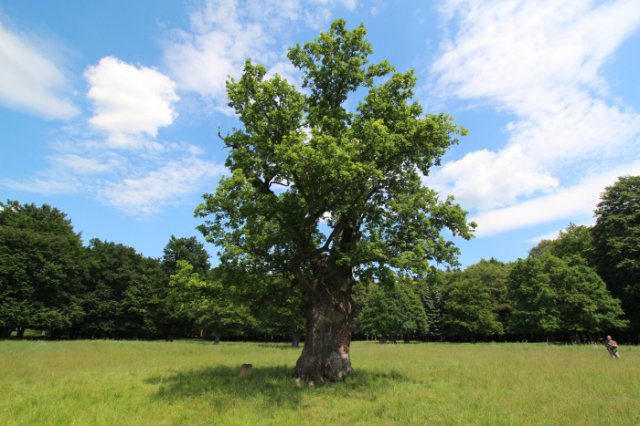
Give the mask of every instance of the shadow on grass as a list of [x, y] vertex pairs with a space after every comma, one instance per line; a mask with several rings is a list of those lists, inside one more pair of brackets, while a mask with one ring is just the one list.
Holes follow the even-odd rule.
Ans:
[[239, 400], [261, 398], [266, 405], [274, 405], [295, 408], [300, 405], [305, 394], [311, 392], [334, 393], [349, 393], [352, 397], [359, 392], [370, 394], [375, 389], [389, 386], [395, 383], [416, 382], [395, 371], [385, 373], [359, 370], [342, 382], [326, 384], [315, 388], [297, 385], [292, 376], [292, 367], [255, 367], [249, 376], [239, 377], [239, 369], [226, 366], [219, 366], [183, 372], [176, 372], [166, 376], [157, 376], [146, 379], [145, 383], [160, 386], [153, 398], [169, 401], [197, 397], [209, 398], [213, 404], [219, 407], [235, 404]]

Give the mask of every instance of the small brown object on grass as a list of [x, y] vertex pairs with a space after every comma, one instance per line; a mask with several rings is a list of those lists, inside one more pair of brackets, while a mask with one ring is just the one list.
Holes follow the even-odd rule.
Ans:
[[239, 372], [240, 377], [244, 377], [249, 375], [251, 372], [253, 367], [252, 364], [242, 364], [242, 366], [240, 368], [240, 374]]

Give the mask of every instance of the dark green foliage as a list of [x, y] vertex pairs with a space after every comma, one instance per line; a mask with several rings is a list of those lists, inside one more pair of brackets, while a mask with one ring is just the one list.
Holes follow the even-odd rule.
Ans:
[[458, 339], [466, 339], [485, 338], [502, 335], [505, 331], [505, 323], [510, 311], [510, 303], [507, 297], [507, 284], [510, 267], [501, 262], [492, 259], [488, 261], [483, 260], [463, 271], [451, 272], [446, 274], [442, 290], [443, 310], [443, 330], [446, 335]]
[[[204, 247], [195, 237], [183, 238], [177, 238], [172, 235], [169, 241], [163, 250], [162, 266], [166, 276], [164, 280], [168, 282], [170, 276], [178, 272], [178, 261], [182, 260], [187, 262], [194, 268], [193, 272], [198, 274], [202, 277], [206, 277], [210, 270], [209, 256]], [[178, 314], [167, 297], [169, 288], [167, 284], [161, 291], [161, 305], [166, 316], [158, 318], [160, 327], [163, 333], [167, 338], [171, 339], [175, 337], [190, 336], [197, 332], [195, 329], [194, 319], [184, 314]]]
[[546, 272], [543, 263], [537, 258], [524, 260], [518, 260], [515, 264], [511, 273], [509, 283], [509, 298], [512, 302], [512, 311], [509, 326], [511, 332], [520, 334], [543, 335], [553, 333], [560, 329], [559, 313], [556, 301], [558, 297], [556, 292], [551, 284], [549, 276]]
[[372, 284], [359, 286], [357, 300], [361, 305], [360, 311], [357, 316], [358, 327], [359, 333], [384, 341], [402, 339], [409, 340], [418, 336], [426, 336], [429, 327], [427, 316], [419, 296], [417, 286], [408, 280], [401, 280], [390, 284]]
[[561, 231], [557, 238], [553, 240], [543, 240], [535, 247], [530, 250], [529, 257], [536, 257], [545, 253], [568, 260], [576, 258], [582, 259], [585, 262], [590, 262], [593, 256], [593, 242], [591, 229], [590, 227], [571, 224], [563, 231]]
[[177, 238], [172, 235], [163, 252], [162, 264], [165, 272], [168, 276], [177, 272], [177, 263], [180, 259], [186, 261], [193, 266], [195, 272], [206, 275], [210, 269], [209, 256], [204, 247], [195, 237], [183, 238]]
[[0, 324], [1, 334], [7, 334], [12, 330], [17, 330], [20, 335], [26, 328], [49, 331], [50, 336], [59, 337], [62, 331], [78, 326], [84, 318], [80, 299], [83, 293], [82, 272], [82, 248], [80, 236], [74, 232], [71, 223], [61, 211], [45, 204], [40, 207], [30, 204], [23, 205], [14, 201], [9, 201], [5, 204], [0, 203]]
[[434, 286], [427, 286], [422, 294], [422, 299], [424, 308], [427, 315], [427, 320], [429, 325], [429, 329], [427, 335], [429, 339], [436, 340], [441, 340], [443, 335], [443, 303], [440, 289]]
[[140, 268], [142, 277], [140, 282], [135, 291], [140, 295], [136, 299], [139, 310], [139, 314], [143, 319], [142, 336], [155, 338], [167, 336], [167, 318], [164, 299], [165, 299], [168, 286], [168, 279], [163, 270], [161, 262], [157, 259], [153, 258], [143, 257]]
[[167, 296], [167, 306], [171, 317], [179, 319], [186, 318], [202, 331], [201, 335], [213, 334], [217, 344], [222, 336], [235, 335], [241, 335], [253, 321], [247, 304], [242, 302], [237, 288], [232, 281], [220, 277], [215, 269], [205, 276], [195, 271], [194, 266], [184, 260], [177, 260], [177, 272], [170, 276], [170, 286]]
[[442, 297], [442, 290], [446, 274], [442, 271], [434, 269], [430, 275], [425, 279], [416, 282], [417, 292], [422, 302], [428, 321], [429, 328], [427, 334], [428, 340], [442, 340], [444, 336], [443, 333], [443, 313], [444, 305]]
[[613, 186], [606, 188], [603, 194], [595, 212], [597, 219], [592, 231], [594, 248], [593, 262], [596, 266], [598, 272], [607, 284], [612, 294], [621, 299], [623, 308], [631, 320], [630, 330], [636, 340], [640, 335], [640, 176], [621, 177]]
[[205, 294], [205, 311], [203, 316], [199, 322], [205, 331], [209, 331], [213, 333], [217, 341], [223, 336], [240, 336], [245, 334], [249, 330], [255, 328], [255, 319], [252, 315], [248, 301], [245, 297], [245, 292], [242, 284], [227, 277], [224, 272], [214, 268], [208, 275], [207, 280], [207, 286]]
[[[296, 340], [305, 334], [303, 311], [310, 306], [309, 295], [282, 262], [279, 270], [276, 250], [269, 252], [275, 263], [227, 244], [228, 254], [223, 265], [211, 270], [205, 248], [194, 238], [171, 238], [164, 251], [163, 261], [147, 258], [121, 244], [92, 240], [86, 249], [64, 214], [55, 208], [9, 201], [0, 205], [0, 337], [7, 337], [12, 331], [21, 336], [26, 329], [46, 331], [48, 337], [90, 337], [141, 338], [157, 337], [224, 336], [268, 340]], [[543, 241], [531, 250], [527, 259], [510, 264], [484, 260], [461, 271], [445, 272], [425, 266], [426, 278], [398, 280], [395, 270], [401, 269], [405, 261], [411, 263], [413, 254], [400, 254], [391, 265], [372, 265], [357, 270], [361, 282], [354, 288], [354, 299], [360, 310], [358, 317], [360, 335], [389, 339], [474, 340], [522, 338], [576, 340], [614, 332], [619, 336], [627, 324], [619, 300], [611, 295], [617, 292], [637, 328], [637, 284], [638, 184], [638, 178], [623, 178], [606, 190], [597, 211], [598, 221], [594, 228], [570, 224], [556, 239]], [[268, 233], [252, 235], [259, 246], [274, 236]], [[607, 286], [595, 271], [593, 265], [610, 281]], [[372, 284], [374, 276], [381, 282], [395, 284]], [[400, 225], [391, 232], [405, 232]], [[332, 215], [328, 223], [336, 224]]]
[[547, 253], [535, 257], [518, 261], [511, 272], [509, 286], [509, 295], [513, 305], [509, 326], [511, 331], [518, 334], [544, 336], [564, 336], [574, 339], [584, 335], [588, 336], [614, 329], [624, 328], [627, 322], [622, 319], [623, 315], [619, 300], [613, 298], [607, 289], [605, 284], [593, 269], [581, 262], [570, 262]]
[[254, 333], [271, 338], [278, 338], [282, 340], [291, 339], [293, 346], [297, 345], [305, 331], [305, 309], [308, 302], [303, 290], [294, 283], [292, 279], [285, 279], [276, 275], [264, 275], [243, 278], [243, 287], [247, 293], [246, 299], [250, 300], [251, 313], [256, 320], [256, 329]]
[[159, 261], [143, 257], [132, 248], [120, 244], [92, 239], [87, 250], [87, 289], [84, 298], [84, 306], [86, 317], [82, 329], [82, 334], [88, 337], [123, 337], [134, 338], [159, 335], [156, 322], [158, 318], [157, 311], [163, 305], [153, 296], [166, 282]]

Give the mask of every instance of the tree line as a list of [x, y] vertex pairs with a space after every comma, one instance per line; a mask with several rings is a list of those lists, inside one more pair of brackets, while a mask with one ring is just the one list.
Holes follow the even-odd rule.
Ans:
[[247, 274], [232, 274], [229, 268], [211, 268], [206, 250], [195, 237], [181, 238], [171, 237], [160, 259], [145, 257], [126, 245], [93, 239], [85, 247], [64, 213], [48, 205], [21, 204], [15, 200], [0, 204], [0, 337], [23, 336], [27, 329], [51, 338], [121, 338], [136, 339], [190, 337], [211, 337], [219, 341], [221, 335], [269, 339], [294, 336], [301, 331], [303, 319], [290, 314], [300, 308], [301, 300], [283, 283], [275, 278], [260, 280]]
[[527, 258], [506, 264], [493, 259], [481, 261], [462, 270], [435, 271], [425, 280], [415, 280], [395, 276], [390, 285], [367, 286], [357, 296], [363, 307], [359, 315], [360, 333], [381, 339], [416, 338], [434, 340], [470, 341], [483, 340], [546, 340], [575, 342], [601, 340], [603, 335], [615, 333], [625, 340], [640, 342], [640, 176], [625, 176], [605, 190], [595, 211], [596, 223], [592, 226], [570, 225], [553, 240], [544, 240], [531, 249]]
[[[298, 343], [305, 331], [305, 295], [292, 279], [227, 261], [213, 268], [203, 244], [194, 237], [169, 239], [160, 259], [146, 257], [122, 244], [93, 239], [85, 246], [66, 215], [54, 207], [9, 201], [0, 204], [0, 337], [23, 336], [26, 330], [52, 338], [128, 338], [133, 339], [201, 337], [219, 341], [222, 337], [261, 340], [290, 340]], [[417, 339], [443, 341], [522, 340], [587, 341], [612, 332], [637, 342], [640, 328], [640, 177], [622, 177], [604, 192], [595, 212], [597, 220], [593, 227], [570, 224], [555, 240], [543, 240], [525, 258], [507, 264], [493, 259], [481, 261], [462, 270], [433, 270], [421, 279], [392, 272], [382, 279], [360, 278], [355, 287], [357, 337], [390, 341]]]

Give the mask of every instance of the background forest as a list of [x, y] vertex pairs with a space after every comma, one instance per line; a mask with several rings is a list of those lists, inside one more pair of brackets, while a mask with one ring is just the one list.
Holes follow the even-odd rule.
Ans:
[[[295, 344], [304, 339], [305, 321], [303, 291], [281, 276], [254, 273], [223, 263], [212, 268], [203, 245], [194, 237], [169, 239], [161, 259], [144, 257], [126, 245], [93, 239], [86, 246], [64, 213], [53, 207], [8, 201], [0, 204], [0, 337], [93, 338], [143, 339], [199, 337], [219, 342], [222, 338], [266, 341], [290, 340]], [[510, 340], [582, 342], [602, 339], [603, 335], [614, 333], [624, 340], [638, 342], [640, 325], [640, 176], [623, 177], [605, 190], [595, 211], [596, 221], [593, 227], [570, 224], [556, 239], [542, 241], [524, 258], [510, 264], [486, 259], [461, 270], [440, 270], [434, 264], [429, 274], [419, 280], [393, 273], [381, 280], [359, 279], [354, 297], [358, 305], [356, 338], [395, 342], [401, 340], [460, 341]]]

